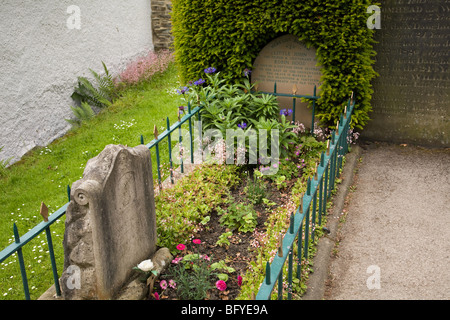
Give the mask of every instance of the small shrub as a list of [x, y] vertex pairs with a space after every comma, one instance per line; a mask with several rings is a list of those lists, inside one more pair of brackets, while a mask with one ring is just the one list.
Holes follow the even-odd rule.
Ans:
[[257, 215], [254, 209], [252, 204], [246, 205], [242, 203], [231, 203], [229, 207], [225, 210], [221, 208], [218, 208], [218, 214], [221, 215], [219, 222], [232, 230], [236, 229], [240, 232], [248, 232], [252, 231], [256, 228], [257, 222]]
[[91, 82], [90, 80], [85, 77], [78, 77], [78, 85], [75, 90], [71, 97], [75, 101], [80, 105], [85, 102], [92, 106], [100, 108], [104, 108], [110, 106], [117, 97], [117, 92], [112, 75], [109, 72], [104, 62], [102, 62], [104, 70], [104, 75], [101, 75], [90, 69], [89, 70], [93, 76], [95, 81]]
[[219, 237], [216, 243], [216, 245], [223, 246], [229, 246], [230, 244], [228, 238], [232, 236], [233, 233], [230, 231], [228, 232], [222, 233]]
[[86, 102], [82, 102], [80, 107], [76, 106], [75, 107], [71, 106], [70, 107], [72, 111], [75, 116], [75, 119], [65, 119], [66, 121], [75, 126], [78, 126], [84, 121], [90, 120], [93, 116], [94, 117], [95, 113], [90, 105]]
[[248, 178], [248, 183], [246, 187], [244, 189], [244, 193], [246, 193], [248, 199], [251, 203], [256, 204], [261, 204], [266, 195], [266, 187], [263, 180], [255, 176], [253, 179]]
[[278, 110], [278, 104], [275, 96], [271, 95], [254, 92], [254, 84], [250, 84], [249, 79], [245, 78], [242, 83], [230, 84], [226, 84], [225, 79], [221, 78], [220, 73], [214, 68], [206, 68], [205, 73], [206, 81], [201, 78], [196, 81], [192, 82], [178, 91], [181, 94], [184, 101], [193, 105], [200, 104], [204, 107], [201, 112], [203, 129], [218, 128], [225, 137], [225, 129], [235, 129], [238, 127], [242, 129], [249, 129], [254, 121], [258, 121], [260, 118], [273, 119], [277, 118]]
[[205, 298], [208, 290], [213, 288], [212, 282], [215, 274], [210, 267], [209, 262], [204, 256], [197, 254], [187, 255], [176, 264], [171, 266], [168, 272], [168, 276], [171, 277], [176, 284], [177, 294], [180, 300], [201, 300]]

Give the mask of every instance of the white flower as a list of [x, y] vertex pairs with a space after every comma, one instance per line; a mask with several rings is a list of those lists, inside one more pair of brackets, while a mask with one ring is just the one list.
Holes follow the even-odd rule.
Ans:
[[138, 264], [138, 266], [136, 267], [145, 272], [147, 272], [152, 270], [154, 266], [152, 261], [150, 260], [152, 259], [147, 259], [149, 260], [145, 260]]

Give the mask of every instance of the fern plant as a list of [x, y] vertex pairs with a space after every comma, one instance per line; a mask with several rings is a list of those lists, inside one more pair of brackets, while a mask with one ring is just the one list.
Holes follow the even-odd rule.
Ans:
[[76, 106], [77, 107], [70, 106], [71, 109], [76, 118], [77, 119], [65, 119], [66, 121], [75, 126], [79, 126], [80, 125], [82, 121], [86, 121], [92, 118], [95, 114], [95, 113], [90, 105], [86, 102], [82, 102], [80, 107]]
[[93, 106], [100, 108], [104, 108], [110, 106], [115, 98], [117, 97], [117, 91], [115, 87], [113, 77], [109, 72], [104, 62], [102, 62], [103, 67], [105, 75], [100, 75], [91, 69], [89, 69], [95, 80], [95, 84], [91, 83], [92, 82], [85, 77], [78, 77], [78, 87], [76, 87], [74, 92], [71, 96], [80, 106], [82, 102], [86, 102]]

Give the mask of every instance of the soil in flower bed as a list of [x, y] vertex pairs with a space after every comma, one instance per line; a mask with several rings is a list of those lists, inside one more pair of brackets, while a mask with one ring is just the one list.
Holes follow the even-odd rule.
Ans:
[[[208, 291], [206, 300], [233, 300], [240, 294], [240, 287], [238, 284], [238, 275], [244, 276], [248, 265], [248, 262], [254, 260], [257, 253], [250, 243], [254, 240], [254, 232], [247, 232], [245, 233], [234, 230], [232, 236], [227, 239], [231, 243], [227, 246], [220, 246], [215, 244], [223, 233], [232, 231], [219, 223], [220, 217], [215, 209], [210, 215], [210, 220], [197, 234], [193, 235], [192, 239], [201, 239], [201, 245], [188, 244], [182, 254], [179, 254], [175, 257], [181, 257], [190, 253], [197, 253], [210, 257], [210, 264], [221, 260], [225, 260], [226, 266], [234, 268], [235, 272], [228, 274], [229, 278], [226, 282], [227, 287], [225, 291], [220, 291], [214, 286], [214, 282], [218, 280], [216, 276], [212, 282], [213, 288]], [[255, 230], [262, 231], [266, 229], [264, 223], [269, 215], [279, 206], [280, 206], [289, 199], [292, 187], [296, 180], [287, 181], [287, 187], [279, 191], [274, 183], [268, 183], [266, 187], [265, 198], [276, 205], [268, 206], [263, 203], [254, 205], [254, 208], [257, 214], [257, 225]], [[160, 286], [160, 281], [156, 281], [153, 292], [157, 292], [160, 299], [174, 300], [179, 298], [175, 289], [169, 287], [163, 291]], [[245, 181], [232, 190], [231, 195], [235, 203], [249, 203], [244, 190], [247, 183]], [[159, 279], [169, 281], [170, 277], [162, 273]], [[197, 251], [191, 251], [194, 245]]]

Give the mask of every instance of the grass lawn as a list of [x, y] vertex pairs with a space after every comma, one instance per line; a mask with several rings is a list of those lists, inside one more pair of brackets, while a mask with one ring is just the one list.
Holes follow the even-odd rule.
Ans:
[[[174, 90], [179, 87], [176, 66], [172, 63], [164, 74], [154, 76], [152, 81], [127, 90], [110, 108], [102, 110], [95, 118], [72, 130], [64, 136], [45, 147], [33, 150], [20, 161], [6, 170], [6, 176], [0, 179], [0, 251], [14, 241], [13, 232], [13, 222], [17, 225], [20, 234], [23, 234], [43, 220], [39, 213], [41, 201], [47, 204], [50, 214], [68, 202], [67, 186], [80, 179], [87, 161], [99, 153], [109, 144], [119, 144], [134, 146], [140, 144], [140, 136], [143, 135], [146, 144], [153, 139], [153, 129], [155, 124], [161, 134], [165, 129], [167, 116], [173, 124], [177, 119], [177, 112], [180, 101]], [[31, 298], [36, 299], [52, 285], [51, 267], [45, 233], [43, 233], [24, 247], [23, 251]], [[0, 264], [0, 299], [24, 299], [23, 289], [17, 256], [15, 254]], [[51, 226], [53, 240], [59, 275], [63, 268], [63, 250], [62, 243], [64, 231], [64, 218]], [[160, 143], [161, 163], [168, 162], [168, 146]], [[153, 153], [153, 172], [156, 172], [156, 161]]]

